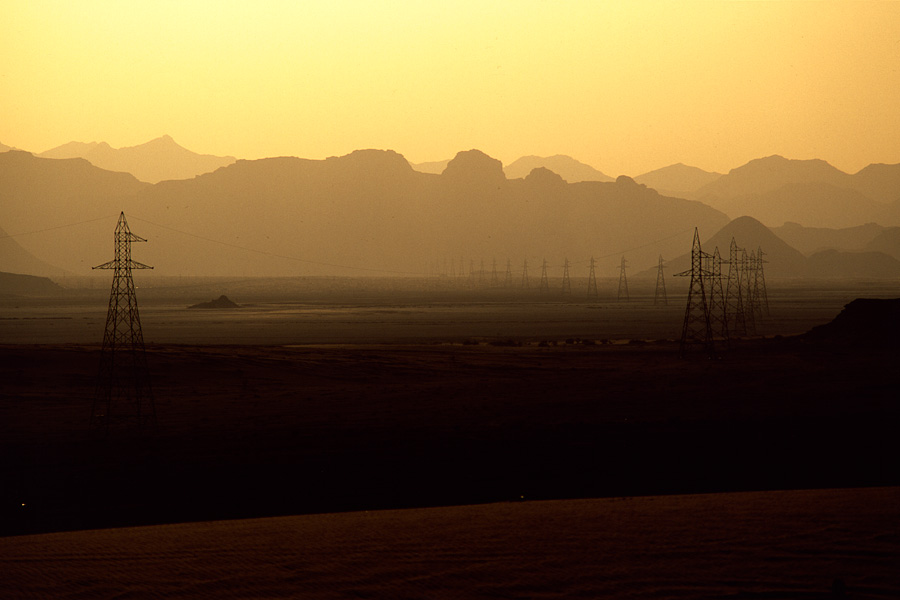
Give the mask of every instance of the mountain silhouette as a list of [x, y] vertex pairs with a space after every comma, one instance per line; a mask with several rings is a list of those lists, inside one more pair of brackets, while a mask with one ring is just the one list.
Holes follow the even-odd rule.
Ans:
[[223, 157], [198, 154], [179, 146], [170, 136], [166, 135], [137, 146], [114, 149], [105, 142], [95, 142], [89, 143], [71, 142], [39, 154], [43, 158], [84, 158], [96, 166], [106, 170], [131, 173], [139, 180], [152, 183], [173, 179], [188, 179], [235, 162], [235, 158], [230, 156]]
[[47, 277], [34, 276], [0, 271], [0, 297], [5, 296], [51, 296], [62, 292], [64, 289]]
[[50, 160], [20, 152], [14, 161], [0, 153], [0, 194], [15, 201], [0, 203], [0, 222], [16, 231], [35, 231], [71, 223], [81, 223], [29, 238], [23, 246], [41, 259], [79, 273], [111, 258], [115, 216], [124, 209], [133, 232], [151, 242], [134, 246], [135, 260], [155, 266], [154, 273], [219, 275], [380, 274], [386, 271], [413, 274], [431, 273], [436, 262], [510, 260], [516, 265], [548, 258], [552, 275], [560, 276], [564, 258], [572, 262], [572, 277], [586, 276], [590, 256], [598, 256], [598, 266], [615, 273], [612, 257], [604, 267], [599, 256], [638, 246], [632, 257], [651, 260], [661, 253], [673, 254], [678, 244], [672, 234], [695, 226], [716, 230], [728, 221], [723, 214], [701, 203], [666, 197], [625, 177], [613, 182], [566, 183], [554, 173], [540, 169], [523, 179], [507, 180], [500, 162], [476, 150], [460, 152], [440, 175], [416, 172], [402, 156], [393, 151], [363, 150], [321, 161], [289, 157], [241, 161], [191, 179], [145, 184], [127, 174], [104, 171], [82, 159]]
[[66, 274], [64, 270], [40, 260], [24, 248], [0, 226], [0, 272], [16, 274], [29, 274], [35, 276], [62, 276]]
[[419, 163], [410, 163], [411, 167], [418, 172], [441, 175], [450, 161], [450, 159], [439, 161], [435, 161]]
[[[739, 248], [746, 249], [748, 256], [762, 248], [764, 261], [764, 275], [779, 278], [803, 277], [806, 272], [806, 258], [798, 251], [786, 243], [758, 220], [748, 216], [744, 216], [733, 220], [706, 240], [701, 242], [701, 247], [704, 252], [712, 254], [717, 247], [723, 260], [729, 260], [730, 245], [733, 238]], [[668, 272], [675, 273], [690, 270], [691, 266], [690, 251], [670, 261]], [[728, 266], [724, 265], [722, 273], [727, 274]], [[701, 240], [703, 240], [703, 235], [701, 230]], [[655, 270], [651, 270], [655, 275]]]
[[509, 179], [515, 179], [524, 178], [536, 168], [545, 168], [559, 175], [568, 183], [587, 181], [612, 182], [613, 178], [586, 164], [566, 155], [556, 155], [548, 157], [531, 156], [522, 157], [504, 167], [504, 172]]
[[870, 244], [887, 229], [883, 226], [873, 223], [847, 228], [817, 228], [805, 227], [793, 222], [787, 222], [783, 226], [771, 228], [774, 233], [788, 244], [807, 256], [823, 250], [831, 249], [847, 251], [858, 251], [867, 249]]
[[657, 190], [662, 194], [670, 196], [689, 198], [699, 189], [715, 181], [721, 177], [722, 173], [710, 172], [695, 167], [679, 163], [646, 173], [634, 178], [637, 182]]
[[6, 152], [11, 150], [15, 150], [15, 148], [6, 145], [2, 143], [0, 143], [0, 152]]
[[777, 155], [751, 161], [701, 188], [688, 196], [702, 201], [728, 214], [749, 214], [773, 226], [779, 226], [789, 220], [809, 227], [843, 228], [873, 222], [887, 226], [900, 225], [900, 165], [870, 165], [854, 175], [847, 174], [820, 160], [790, 160]]
[[895, 279], [900, 278], [900, 260], [881, 252], [847, 252], [830, 249], [813, 254], [807, 260], [807, 276], [818, 278], [838, 278]]
[[843, 228], [861, 225], [874, 221], [883, 209], [883, 205], [852, 189], [842, 188], [824, 182], [806, 182], [804, 183], [788, 183], [774, 190], [761, 193], [728, 198], [716, 201], [715, 206], [727, 214], [749, 214], [770, 226], [780, 226], [787, 222], [799, 222], [808, 227], [829, 228]]
[[883, 230], [862, 249], [868, 252], [880, 252], [889, 255], [896, 259], [900, 260], [900, 227], [891, 227]]

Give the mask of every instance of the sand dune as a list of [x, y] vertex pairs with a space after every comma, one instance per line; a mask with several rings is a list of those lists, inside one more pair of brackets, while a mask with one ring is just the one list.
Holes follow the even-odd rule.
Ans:
[[189, 598], [718, 598], [830, 598], [842, 582], [850, 598], [897, 598], [900, 592], [900, 538], [892, 525], [900, 521], [900, 487], [508, 503], [442, 508], [362, 512], [102, 530], [0, 538], [0, 596], [7, 598], [95, 598], [166, 597]]

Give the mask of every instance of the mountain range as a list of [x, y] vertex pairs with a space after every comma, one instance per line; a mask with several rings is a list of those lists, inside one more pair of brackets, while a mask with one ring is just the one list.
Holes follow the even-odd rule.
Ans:
[[[814, 251], [808, 257], [789, 244], [772, 230], [754, 218], [745, 216], [732, 221], [713, 235], [705, 238], [701, 236], [701, 249], [711, 255], [717, 248], [723, 261], [730, 260], [730, 246], [733, 239], [739, 248], [738, 259], [742, 257], [744, 251], [749, 255], [757, 256], [762, 249], [765, 276], [780, 278], [858, 278], [891, 279], [900, 278], [900, 258], [883, 251], [869, 250], [854, 251], [842, 250], [830, 247]], [[672, 274], [691, 270], [691, 253], [685, 253], [667, 263], [667, 272]], [[786, 232], [790, 238], [800, 239], [805, 235], [812, 237], [823, 232], [798, 232], [795, 227], [789, 227]], [[655, 276], [656, 270], [651, 268], [637, 274], [644, 277]], [[843, 239], [848, 239], [851, 234], [845, 234]], [[900, 227], [883, 230], [892, 231]], [[830, 236], [821, 239], [835, 239]], [[725, 273], [729, 267], [724, 266]]]
[[345, 156], [314, 160], [287, 157], [238, 162], [192, 179], [145, 183], [128, 174], [102, 170], [81, 159], [45, 159], [23, 152], [0, 153], [0, 195], [9, 200], [0, 204], [0, 222], [10, 232], [46, 231], [15, 239], [39, 259], [78, 274], [111, 258], [115, 216], [124, 209], [134, 232], [152, 242], [134, 246], [135, 259], [168, 274], [253, 275], [424, 273], [444, 271], [450, 262], [511, 261], [520, 266], [526, 258], [535, 268], [545, 259], [559, 271], [564, 260], [579, 261], [586, 277], [590, 256], [606, 256], [611, 275], [620, 249], [635, 248], [635, 257], [654, 258], [659, 252], [674, 254], [696, 225], [716, 230], [728, 221], [723, 214], [696, 201], [665, 197], [625, 176], [613, 182], [568, 183], [548, 169], [536, 169], [524, 179], [507, 179], [500, 162], [476, 150], [460, 152], [439, 176], [415, 171], [402, 156], [392, 151], [360, 150]]
[[168, 134], [140, 145], [115, 149], [105, 142], [94, 142], [88, 143], [70, 142], [37, 155], [42, 158], [66, 159], [71, 158], [84, 158], [92, 164], [105, 170], [131, 173], [140, 181], [155, 183], [163, 180], [180, 179], [188, 179], [235, 162], [235, 158], [231, 156], [218, 156], [197, 154], [180, 146]]

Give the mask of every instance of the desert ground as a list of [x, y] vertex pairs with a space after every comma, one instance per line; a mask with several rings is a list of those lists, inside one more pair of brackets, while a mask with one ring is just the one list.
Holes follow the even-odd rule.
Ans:
[[[106, 309], [106, 289], [84, 285], [59, 298], [0, 300], [0, 393], [2, 512], [0, 554], [17, 572], [12, 584], [41, 598], [33, 573], [40, 552], [57, 578], [44, 581], [50, 591], [70, 580], [70, 546], [110, 564], [119, 550], [141, 565], [153, 553], [156, 567], [185, 569], [184, 543], [202, 555], [227, 544], [235, 560], [263, 561], [279, 538], [318, 528], [320, 562], [305, 574], [342, 597], [378, 597], [377, 582], [409, 585], [415, 573], [428, 572], [405, 597], [459, 597], [469, 575], [483, 597], [816, 597], [829, 592], [841, 562], [870, 563], [872, 572], [849, 574], [851, 597], [893, 597], [897, 592], [897, 489], [900, 484], [900, 410], [895, 347], [809, 341], [796, 335], [832, 320], [854, 297], [900, 297], [893, 282], [770, 282], [770, 314], [759, 322], [758, 335], [721, 348], [713, 358], [700, 351], [680, 356], [677, 342], [684, 312], [683, 288], [671, 287], [668, 306], [653, 305], [652, 284], [635, 285], [630, 302], [616, 302], [608, 287], [599, 301], [547, 296], [352, 283], [238, 280], [148, 286], [137, 289], [159, 426], [150, 434], [116, 431], [99, 439], [88, 430]], [[350, 548], [369, 564], [342, 588], [330, 578]], [[721, 581], [681, 555], [687, 551], [737, 565]], [[225, 294], [243, 308], [203, 311], [186, 307]], [[489, 565], [498, 560], [517, 573], [491, 589]], [[212, 589], [178, 590], [180, 596], [216, 595], [230, 579], [212, 576]], [[603, 567], [610, 538], [627, 537], [614, 565]], [[783, 574], [776, 584], [756, 586], [754, 572], [764, 581], [772, 560]], [[374, 514], [383, 532], [373, 537], [359, 522]], [[145, 579], [108, 579], [133, 591]], [[515, 552], [498, 546], [513, 527]], [[625, 506], [642, 523], [636, 529], [620, 514]], [[405, 567], [378, 559], [380, 548]], [[546, 531], [558, 521], [562, 542]], [[434, 538], [423, 533], [433, 525], [445, 530]], [[259, 519], [312, 514], [284, 522]], [[438, 548], [433, 556], [416, 545]]]

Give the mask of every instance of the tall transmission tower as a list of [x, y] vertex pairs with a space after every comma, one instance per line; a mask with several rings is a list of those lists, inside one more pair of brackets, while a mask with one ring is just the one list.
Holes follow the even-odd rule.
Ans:
[[499, 284], [497, 268], [497, 263], [496, 258], [492, 258], [492, 268], [490, 286], [495, 289]]
[[756, 296], [758, 305], [767, 317], [770, 314], [764, 272], [763, 264], [767, 262], [762, 258], [764, 253], [759, 246], [756, 253], [757, 267], [754, 285], [754, 295]]
[[588, 283], [588, 287], [587, 296], [588, 300], [592, 299], [599, 299], [599, 295], [598, 290], [595, 272], [595, 261], [592, 255], [590, 262], [590, 271]]
[[567, 258], [565, 258], [564, 263], [564, 268], [562, 284], [562, 295], [571, 295], [571, 284], [569, 274], [569, 262]]
[[522, 289], [529, 289], [530, 285], [528, 275], [528, 269], [527, 258], [525, 258], [523, 263], [522, 280], [521, 285]]
[[629, 297], [626, 273], [626, 260], [624, 256], [622, 256], [621, 263], [619, 269], [620, 271], [617, 297], [618, 302], [623, 300], [628, 301]]
[[724, 290], [722, 283], [722, 260], [717, 246], [712, 255], [704, 254], [709, 264], [706, 269], [709, 273], [709, 308], [711, 328], [713, 337], [724, 340], [727, 345], [729, 338]]
[[539, 290], [542, 292], [549, 292], [549, 283], [547, 271], [547, 260], [543, 258], [541, 279], [539, 285]]
[[654, 300], [654, 305], [659, 304], [667, 305], [667, 296], [664, 275], [664, 261], [662, 256], [659, 255], [658, 270]]
[[753, 299], [752, 288], [756, 259], [752, 254], [749, 256], [745, 248], [742, 252], [741, 263], [741, 280], [742, 294], [744, 301], [744, 313], [746, 324], [747, 335], [755, 335], [756, 331], [755, 316], [756, 311], [754, 297]]
[[156, 412], [146, 359], [146, 355], [132, 273], [134, 269], [152, 269], [131, 259], [131, 243], [147, 241], [132, 233], [122, 212], [119, 217], [114, 236], [115, 242], [114, 260], [92, 268], [114, 270], [104, 335], [102, 345], [97, 385], [91, 413], [90, 428], [108, 435], [111, 426], [141, 430], [153, 429], [156, 425]]
[[681, 354], [685, 355], [692, 346], [700, 345], [712, 356], [714, 352], [713, 339], [706, 294], [704, 280], [708, 273], [703, 270], [703, 254], [700, 242], [698, 229], [695, 228], [691, 257], [691, 269], [677, 274], [676, 276], [691, 276], [680, 345]]
[[504, 282], [504, 288], [512, 288], [512, 278], [511, 261], [508, 257], [507, 261], [505, 277]]
[[741, 281], [742, 264], [738, 253], [741, 249], [737, 247], [736, 240], [732, 238], [729, 251], [729, 271], [726, 286], [725, 305], [726, 324], [730, 335], [737, 336], [747, 335], [747, 327]]

